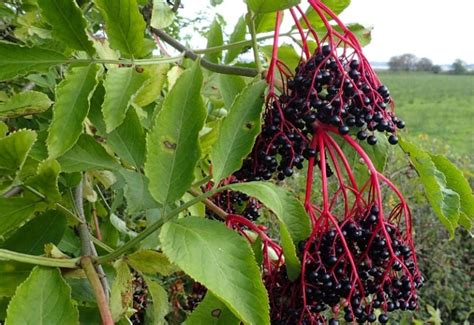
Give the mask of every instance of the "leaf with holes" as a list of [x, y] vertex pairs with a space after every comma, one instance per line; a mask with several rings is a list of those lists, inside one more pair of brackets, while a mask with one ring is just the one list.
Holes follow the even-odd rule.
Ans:
[[169, 222], [164, 225], [161, 231], [160, 236], [163, 250], [170, 260], [197, 281], [203, 284], [217, 297], [237, 316], [245, 323], [252, 324], [270, 324], [268, 297], [250, 246], [246, 240], [233, 231], [229, 229], [222, 223], [196, 217], [188, 217], [174, 222]]
[[256, 137], [260, 132], [262, 111], [264, 100], [264, 92], [267, 86], [265, 81], [260, 81], [250, 85], [242, 91], [235, 100], [231, 107], [229, 115], [225, 118], [220, 127], [219, 136], [211, 152], [211, 158], [213, 165], [213, 175], [216, 183], [226, 177], [240, 168], [244, 159], [251, 151]]
[[71, 289], [62, 277], [59, 269], [53, 268], [35, 267], [26, 281], [21, 284], [17, 289], [15, 295], [10, 302], [7, 313], [6, 325], [50, 324], [58, 324], [69, 325], [78, 324], [79, 318], [77, 307], [71, 297]]
[[240, 321], [229, 309], [226, 305], [222, 302], [210, 292], [208, 292], [203, 300], [187, 319], [184, 323], [184, 325], [239, 325]]
[[90, 65], [86, 67], [76, 67], [70, 69], [63, 80], [56, 88], [56, 102], [53, 107], [53, 119], [50, 125], [47, 141], [49, 156], [54, 159], [60, 156], [73, 147], [83, 130], [83, 123], [89, 111], [91, 97], [97, 85], [97, 80], [100, 69], [99, 65]]
[[200, 94], [202, 83], [202, 74], [198, 61], [193, 66], [182, 74], [166, 97], [161, 110], [155, 120], [153, 128], [147, 135], [147, 159], [145, 165], [145, 174], [150, 181], [149, 188], [152, 195], [158, 202], [165, 205], [171, 203], [180, 198], [191, 185], [194, 178], [194, 168], [200, 157], [199, 132], [203, 127], [206, 116], [206, 111]]
[[87, 23], [80, 9], [74, 0], [58, 0], [54, 1], [46, 0], [38, 0], [37, 2], [43, 16], [48, 24], [52, 26], [53, 34], [57, 39], [66, 44], [70, 48], [84, 51], [91, 55], [95, 53], [95, 51], [91, 41], [87, 35]]

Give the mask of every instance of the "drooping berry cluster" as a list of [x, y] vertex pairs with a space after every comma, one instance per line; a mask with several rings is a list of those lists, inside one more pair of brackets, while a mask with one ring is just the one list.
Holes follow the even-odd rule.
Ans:
[[[321, 233], [315, 233], [308, 241], [300, 243], [300, 251], [305, 262], [303, 278], [289, 286], [285, 276], [279, 280], [279, 285], [271, 284], [274, 305], [272, 318], [286, 324], [291, 323], [315, 324], [326, 321], [327, 315], [331, 313], [335, 314], [331, 324], [335, 324], [341, 301], [344, 308], [342, 316], [347, 322], [370, 323], [377, 321], [375, 310], [380, 308], [379, 323], [386, 323], [388, 319], [387, 313], [396, 310], [414, 310], [418, 307], [416, 291], [422, 284], [422, 279], [413, 259], [412, 250], [395, 225], [385, 221], [385, 228], [389, 233], [389, 244], [379, 225], [379, 209], [374, 204], [364, 217], [357, 220], [348, 220], [339, 223], [338, 228], [328, 229]], [[347, 255], [355, 261], [357, 268], [355, 271]], [[299, 299], [288, 299], [284, 297], [299, 297]], [[394, 255], [390, 254], [390, 249], [394, 249]]]

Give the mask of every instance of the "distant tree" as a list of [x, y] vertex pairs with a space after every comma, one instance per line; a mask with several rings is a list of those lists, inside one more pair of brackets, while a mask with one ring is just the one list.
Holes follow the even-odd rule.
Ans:
[[408, 53], [405, 54], [391, 57], [388, 64], [389, 64], [389, 69], [393, 71], [408, 71], [415, 70], [417, 61], [417, 57], [415, 55]]
[[423, 57], [416, 62], [416, 70], [419, 71], [432, 71], [433, 67], [433, 63], [429, 58]]
[[441, 66], [439, 65], [433, 65], [431, 69], [432, 72], [436, 74], [440, 73], [442, 70]]
[[460, 59], [456, 59], [452, 65], [452, 73], [457, 74], [463, 74], [467, 73], [467, 66], [465, 62]]

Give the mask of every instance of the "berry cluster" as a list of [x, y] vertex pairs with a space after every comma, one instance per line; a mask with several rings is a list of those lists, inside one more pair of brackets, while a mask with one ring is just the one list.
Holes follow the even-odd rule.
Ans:
[[[345, 305], [343, 317], [346, 322], [371, 323], [377, 320], [375, 309], [381, 309], [378, 321], [385, 324], [388, 320], [387, 313], [396, 310], [414, 310], [418, 307], [416, 291], [421, 285], [423, 281], [413, 259], [413, 250], [400, 233], [395, 225], [384, 221], [384, 226], [389, 234], [388, 240], [382, 233], [378, 208], [374, 204], [360, 220], [347, 220], [339, 224], [340, 233], [334, 229], [328, 229], [323, 232], [314, 234], [308, 241], [300, 243], [300, 250], [305, 267], [302, 281], [297, 281], [289, 286], [283, 269], [278, 285], [271, 284], [274, 305], [272, 319], [279, 320], [281, 324], [297, 323], [314, 324], [327, 322], [323, 312], [331, 309], [336, 314], [340, 305]], [[348, 258], [349, 254], [355, 262], [356, 270]], [[337, 324], [337, 315], [328, 324]], [[299, 299], [290, 300], [286, 297], [299, 297]], [[292, 291], [285, 293], [276, 288]]]
[[134, 324], [144, 324], [145, 320], [146, 309], [149, 304], [148, 287], [143, 277], [139, 273], [134, 271], [133, 274], [133, 278], [132, 285], [134, 289], [133, 294], [133, 309], [137, 311], [130, 317], [130, 321]]
[[[255, 199], [250, 197], [243, 193], [229, 190], [227, 190], [217, 194], [211, 198], [214, 204], [215, 204], [225, 212], [228, 214], [237, 214], [241, 215], [247, 219], [253, 221], [257, 220], [260, 216], [259, 211], [260, 203]], [[211, 210], [206, 210], [207, 215], [213, 216], [217, 218]]]

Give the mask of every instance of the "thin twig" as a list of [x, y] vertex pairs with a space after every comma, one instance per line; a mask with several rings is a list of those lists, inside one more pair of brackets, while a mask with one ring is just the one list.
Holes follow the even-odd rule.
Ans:
[[[216, 64], [209, 61], [201, 57], [200, 63], [203, 67], [211, 71], [224, 74], [237, 75], [252, 77], [256, 77], [259, 73], [256, 69], [250, 68], [227, 65]], [[180, 52], [184, 53], [184, 56], [192, 60], [196, 60], [200, 57], [198, 55], [162, 30], [154, 28], [150, 26], [150, 31], [161, 39]]]
[[[228, 215], [227, 213], [215, 204], [210, 200], [208, 199], [206, 199], [202, 201], [208, 209], [215, 213], [217, 216], [223, 220], [226, 220]], [[191, 189], [187, 191], [192, 195], [196, 197], [200, 196], [201, 194], [196, 190], [191, 188]]]
[[107, 296], [104, 291], [102, 286], [102, 282], [97, 273], [92, 260], [90, 256], [83, 256], [81, 259], [81, 265], [90, 283], [95, 295], [99, 309], [100, 314], [104, 325], [112, 325], [114, 324], [110, 309], [109, 309]]
[[[77, 227], [79, 235], [81, 242], [81, 256], [97, 257], [97, 252], [91, 238], [91, 235], [88, 228], [85, 216], [83, 204], [83, 179], [76, 188], [74, 194], [74, 201], [78, 215], [81, 222]], [[95, 268], [99, 278], [102, 285], [103, 291], [107, 301], [110, 291], [107, 279], [104, 271], [101, 265], [97, 265]]]
[[5, 193], [3, 195], [4, 198], [9, 198], [14, 196], [22, 192], [22, 188], [20, 186], [16, 186], [12, 188]]

